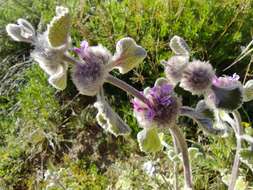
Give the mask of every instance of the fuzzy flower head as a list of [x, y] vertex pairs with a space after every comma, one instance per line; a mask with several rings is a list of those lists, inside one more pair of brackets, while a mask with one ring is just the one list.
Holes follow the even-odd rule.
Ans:
[[148, 128], [154, 126], [158, 126], [163, 127], [173, 125], [177, 118], [179, 112], [180, 104], [178, 99], [174, 94], [172, 85], [170, 85], [166, 79], [161, 78], [156, 81], [154, 88], [146, 88], [143, 93], [146, 98], [150, 101], [150, 105], [147, 105], [142, 102], [136, 98], [132, 101], [134, 108], [134, 114], [142, 128]]
[[105, 66], [111, 59], [111, 55], [109, 51], [102, 46], [101, 45], [97, 46], [89, 46], [87, 42], [83, 41], [80, 48], [75, 48], [75, 51], [83, 61], [83, 62], [78, 63], [74, 66], [72, 74], [72, 78], [75, 85], [81, 94], [92, 96], [96, 95], [103, 84], [108, 73], [106, 70]]
[[195, 95], [201, 95], [206, 93], [210, 88], [212, 83], [212, 79], [214, 78], [215, 74], [215, 73], [212, 67], [208, 62], [204, 62], [197, 60], [196, 61], [190, 62], [185, 69], [183, 73], [180, 86], [184, 89], [190, 92]]
[[186, 67], [190, 57], [186, 56], [177, 55], [172, 57], [167, 61], [163, 61], [162, 64], [164, 65], [166, 77], [173, 85], [177, 85], [180, 81], [182, 77], [185, 66]]
[[73, 69], [72, 78], [75, 85], [81, 94], [91, 96], [93, 96], [97, 94], [103, 85], [110, 71], [114, 69], [119, 69], [120, 73], [127, 73], [139, 64], [146, 56], [146, 52], [141, 46], [137, 45], [135, 41], [131, 38], [127, 37], [120, 40], [116, 45], [116, 53], [112, 56], [110, 52], [106, 48], [101, 45], [95, 46], [89, 46], [88, 42], [83, 41], [80, 48], [76, 48], [73, 50], [77, 53], [81, 60], [81, 62], [76, 64]]
[[235, 74], [231, 77], [232, 76], [215, 77], [212, 82], [211, 92], [212, 93], [207, 96], [207, 103], [213, 107], [229, 111], [232, 111], [239, 108], [241, 106], [243, 99], [243, 88], [241, 83], [239, 80], [239, 75]]

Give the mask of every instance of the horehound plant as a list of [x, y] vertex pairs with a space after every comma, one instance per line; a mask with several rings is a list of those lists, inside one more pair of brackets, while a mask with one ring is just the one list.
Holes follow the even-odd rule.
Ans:
[[[153, 153], [164, 150], [169, 154], [168, 145], [161, 137], [161, 132], [168, 130], [173, 138], [175, 151], [182, 159], [184, 170], [184, 189], [193, 189], [191, 166], [189, 159], [189, 153], [185, 138], [177, 124], [177, 119], [181, 116], [187, 116], [193, 119], [207, 134], [211, 134], [223, 137], [230, 136], [233, 129], [237, 142], [236, 152], [230, 180], [228, 181], [230, 190], [235, 189], [236, 180], [238, 176], [239, 164], [241, 160], [253, 170], [253, 161], [252, 156], [253, 138], [242, 129], [240, 115], [237, 110], [241, 107], [242, 103], [253, 99], [253, 80], [248, 81], [244, 86], [240, 83], [238, 75], [217, 77], [214, 70], [209, 62], [197, 60], [190, 60], [190, 50], [185, 41], [180, 36], [174, 36], [170, 42], [170, 46], [175, 55], [171, 57], [168, 61], [161, 61], [165, 69], [166, 78], [158, 78], [155, 82], [154, 86], [145, 88], [143, 92], [137, 90], [128, 84], [110, 74], [113, 69], [118, 69], [121, 74], [124, 74], [136, 67], [145, 59], [147, 53], [144, 48], [138, 45], [132, 38], [128, 37], [119, 40], [116, 45], [116, 51], [113, 56], [106, 48], [101, 45], [95, 46], [90, 46], [88, 42], [82, 41], [80, 48], [71, 48], [71, 39], [70, 35], [71, 23], [71, 17], [68, 9], [59, 5], [56, 9], [56, 15], [52, 20], [44, 33], [37, 33], [32, 25], [24, 19], [18, 19], [16, 24], [8, 24], [6, 28], [9, 35], [13, 40], [22, 42], [31, 43], [35, 48], [30, 54], [39, 65], [49, 76], [48, 83], [59, 90], [65, 90], [67, 83], [67, 76], [68, 66], [72, 67], [72, 80], [80, 94], [91, 96], [97, 96], [97, 101], [94, 105], [98, 111], [96, 118], [100, 126], [106, 131], [111, 133], [116, 136], [122, 135], [126, 136], [131, 132], [130, 128], [110, 106], [107, 102], [103, 92], [103, 83], [109, 83], [123, 90], [134, 97], [132, 101], [134, 114], [142, 130], [138, 133], [137, 138], [141, 151], [148, 153]], [[177, 84], [194, 95], [198, 95], [205, 98], [199, 102], [195, 108], [182, 105], [181, 98], [175, 93], [174, 88]], [[206, 110], [213, 112], [215, 120], [205, 115]], [[242, 141], [246, 141], [249, 145], [249, 149], [242, 149]], [[74, 51], [78, 56], [78, 58], [70, 56], [69, 51]], [[175, 189], [179, 188], [176, 181]]]

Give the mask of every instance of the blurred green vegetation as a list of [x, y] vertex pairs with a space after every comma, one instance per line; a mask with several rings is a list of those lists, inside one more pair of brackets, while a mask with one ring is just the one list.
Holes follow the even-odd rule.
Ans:
[[[94, 102], [94, 98], [79, 95], [70, 80], [67, 89], [62, 92], [57, 91], [47, 83], [47, 77], [29, 57], [29, 53], [32, 47], [26, 44], [12, 41], [5, 32], [5, 25], [21, 17], [27, 19], [37, 27], [38, 31], [43, 31], [50, 20], [53, 16], [56, 5], [64, 5], [70, 8], [72, 15], [72, 35], [73, 45], [78, 46], [83, 39], [88, 40], [90, 44], [102, 44], [114, 53], [116, 41], [125, 36], [131, 36], [148, 51], [148, 55], [143, 64], [138, 68], [125, 75], [113, 74], [141, 90], [148, 85], [152, 85], [157, 77], [164, 75], [160, 61], [169, 58], [171, 54], [168, 43], [172, 35], [179, 35], [186, 40], [192, 51], [192, 57], [210, 62], [219, 74], [223, 73], [223, 69], [230, 65], [241, 52], [241, 46], [246, 46], [253, 37], [253, 2], [249, 0], [120, 0], [21, 0], [6, 0], [1, 2], [0, 13], [0, 147], [0, 189], [45, 189], [50, 182], [43, 180], [43, 173], [47, 170], [56, 172], [62, 169], [58, 179], [63, 183], [49, 188], [54, 189], [70, 188], [75, 189], [125, 189], [150, 189], [157, 186], [161, 189], [167, 189], [166, 182], [160, 179], [150, 178], [145, 175], [140, 166], [146, 160], [155, 158], [140, 153], [134, 140], [121, 138], [116, 139], [110, 135], [103, 132], [94, 120], [95, 111], [90, 105]], [[196, 189], [227, 189], [221, 180], [220, 169], [227, 170], [231, 168], [234, 151], [234, 139], [217, 139], [213, 137], [206, 137], [191, 121], [184, 119], [185, 125], [184, 130], [189, 142], [189, 146], [201, 147], [206, 157], [193, 167]], [[132, 137], [135, 138], [139, 129], [135, 120], [132, 115], [129, 99], [125, 93], [116, 88], [109, 85], [104, 85], [109, 100], [116, 110], [133, 129]], [[249, 56], [239, 63], [224, 73], [227, 74], [238, 73], [242, 79], [252, 77], [252, 68]], [[252, 101], [241, 110], [244, 121], [250, 124], [253, 120]], [[192, 97], [181, 89], [177, 89], [183, 97], [185, 105], [195, 105], [199, 97]], [[170, 173], [171, 164], [165, 160], [161, 171], [167, 177]], [[243, 166], [241, 173], [246, 177], [247, 181], [253, 181], [252, 173]], [[165, 155], [159, 155], [163, 161]]]

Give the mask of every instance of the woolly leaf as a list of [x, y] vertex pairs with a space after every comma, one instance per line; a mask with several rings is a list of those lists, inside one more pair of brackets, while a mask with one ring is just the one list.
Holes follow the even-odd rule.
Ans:
[[56, 15], [52, 20], [48, 26], [48, 39], [49, 43], [52, 48], [56, 48], [65, 45], [67, 42], [69, 37], [69, 33], [71, 22], [71, 18], [68, 9], [63, 7], [56, 7]]
[[184, 107], [181, 108], [181, 115], [183, 115], [191, 118], [195, 121], [196, 121], [199, 126], [202, 127], [203, 130], [209, 134], [220, 135], [224, 135], [226, 133], [226, 129], [219, 128], [215, 128], [213, 125], [213, 122], [211, 118], [204, 115], [200, 112], [197, 111], [192, 108], [184, 106]]
[[17, 20], [17, 22], [21, 27], [22, 25], [27, 32], [28, 30], [30, 34], [35, 35], [35, 30], [31, 23], [24, 19], [20, 18]]
[[157, 132], [157, 130], [154, 126], [153, 128], [146, 128], [141, 131], [137, 134], [137, 138], [139, 145], [141, 151], [148, 153], [154, 153], [162, 150], [163, 147], [161, 143], [161, 138], [160, 140], [159, 136]]
[[21, 42], [32, 43], [34, 42], [35, 32], [35, 31], [31, 24], [27, 21], [23, 19], [18, 19], [18, 24], [9, 24], [6, 26], [6, 30], [8, 34], [13, 40]]
[[136, 67], [143, 61], [147, 54], [145, 50], [145, 49], [138, 45], [136, 43], [132, 38], [127, 37], [118, 41], [116, 45], [116, 52], [113, 58], [112, 66], [113, 66], [118, 69], [119, 69], [120, 73], [124, 74], [128, 72], [134, 68], [135, 67]]
[[68, 65], [64, 63], [62, 64], [61, 64], [57, 66], [58, 68], [57, 72], [52, 75], [51, 74], [48, 80], [51, 85], [57, 89], [62, 90], [64, 90], [66, 88], [67, 84], [67, 73]]
[[103, 101], [98, 101], [93, 105], [98, 109], [98, 113], [96, 117], [97, 121], [102, 128], [116, 136], [122, 135], [126, 135], [130, 133], [131, 131], [131, 130], [127, 124], [122, 120], [118, 114], [114, 112], [110, 106], [106, 101], [102, 100]]
[[217, 108], [232, 111], [237, 109], [241, 106], [243, 97], [241, 96], [243, 95], [240, 86], [237, 86], [233, 88], [225, 88], [212, 85], [212, 89], [215, 95], [215, 105]]
[[246, 102], [253, 100], [253, 80], [250, 80], [244, 85], [243, 89], [244, 89], [243, 97], [243, 101]]
[[170, 41], [170, 47], [175, 54], [180, 55], [185, 55], [189, 56], [190, 52], [189, 46], [187, 44], [184, 40], [184, 39], [178, 36], [174, 36]]

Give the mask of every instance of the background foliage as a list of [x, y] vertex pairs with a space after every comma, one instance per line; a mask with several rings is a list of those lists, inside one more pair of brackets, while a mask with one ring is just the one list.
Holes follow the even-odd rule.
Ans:
[[[134, 140], [139, 129], [136, 122], [131, 113], [131, 107], [128, 96], [115, 87], [106, 84], [106, 91], [110, 102], [114, 105], [116, 110], [133, 129], [132, 135], [133, 139], [115, 138], [109, 134], [105, 134], [94, 120], [95, 110], [90, 106], [96, 99], [79, 95], [70, 80], [67, 89], [62, 92], [57, 91], [47, 84], [47, 77], [33, 61], [29, 58], [30, 46], [26, 44], [13, 42], [6, 34], [5, 27], [7, 23], [14, 22], [21, 17], [30, 21], [37, 27], [38, 31], [43, 31], [54, 14], [55, 5], [65, 5], [71, 9], [72, 17], [72, 36], [73, 44], [77, 46], [84, 38], [92, 44], [102, 44], [114, 53], [116, 41], [125, 36], [131, 36], [148, 51], [148, 56], [140, 67], [126, 75], [117, 76], [139, 89], [153, 84], [156, 78], [163, 75], [163, 68], [159, 62], [164, 59], [168, 59], [171, 55], [168, 43], [172, 35], [179, 35], [185, 39], [191, 48], [194, 58], [209, 61], [218, 73], [223, 73], [223, 69], [230, 65], [241, 52], [241, 46], [245, 46], [252, 38], [253, 34], [253, 2], [249, 0], [116, 0], [102, 1], [98, 0], [6, 0], [1, 2], [0, 13], [0, 146], [0, 189], [88, 189], [168, 189], [168, 181], [164, 180], [171, 175], [172, 163], [163, 155], [144, 155], [138, 149]], [[190, 120], [184, 119], [180, 123], [186, 123], [182, 127], [187, 137], [189, 146], [196, 147], [204, 154], [193, 166], [194, 178], [196, 189], [226, 189], [221, 179], [222, 175], [231, 168], [234, 151], [234, 138], [220, 139], [205, 136]], [[248, 57], [224, 73], [229, 74], [238, 73], [243, 81], [252, 77], [252, 69], [250, 57]], [[158, 160], [157, 170], [159, 175], [152, 178], [146, 175], [142, 169], [142, 164], [148, 160]], [[241, 109], [245, 127], [252, 127], [252, 101]], [[177, 89], [184, 99], [184, 104], [194, 106], [199, 97], [193, 97], [181, 89]], [[248, 183], [253, 181], [253, 174], [242, 165], [241, 173]], [[47, 171], [51, 176], [56, 176], [56, 183], [52, 185], [50, 177], [46, 179], [43, 174]]]

